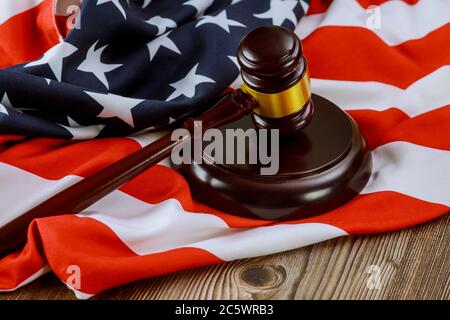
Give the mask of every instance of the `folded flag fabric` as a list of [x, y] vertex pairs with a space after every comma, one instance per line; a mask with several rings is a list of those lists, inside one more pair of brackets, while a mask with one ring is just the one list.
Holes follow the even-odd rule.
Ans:
[[[0, 259], [0, 290], [11, 292], [51, 270], [81, 298], [87, 298], [110, 288], [140, 279], [194, 267], [285, 251], [340, 236], [392, 231], [425, 222], [447, 213], [450, 205], [450, 89], [450, 2], [446, 0], [391, 1], [375, 0], [314, 0], [310, 2], [293, 0], [223, 0], [156, 1], [84, 0], [76, 17], [57, 15], [62, 1], [29, 0], [23, 1], [3, 0], [0, 6], [0, 133], [0, 226], [62, 190], [152, 141], [158, 134], [128, 134], [150, 127], [160, 127], [210, 101], [229, 87], [239, 87], [235, 50], [241, 37], [257, 25], [272, 24], [293, 28], [302, 39], [311, 74], [313, 91], [337, 103], [357, 121], [373, 153], [374, 169], [368, 184], [359, 196], [344, 206], [320, 216], [288, 222], [265, 221], [237, 217], [238, 212], [218, 212], [192, 199], [188, 185], [181, 175], [163, 163], [147, 171], [78, 215], [66, 215], [35, 220], [29, 227], [27, 244], [23, 249]], [[74, 25], [67, 27], [71, 17]]]
[[[59, 29], [57, 19], [48, 15], [55, 9], [55, 1], [37, 1], [26, 1], [31, 5], [39, 5], [29, 10], [41, 10], [37, 15], [38, 22], [43, 15], [48, 27], [51, 48], [35, 60], [0, 70], [0, 87], [2, 91], [3, 116], [1, 120], [0, 132], [27, 135], [79, 139], [130, 134], [139, 130], [163, 126], [195, 109], [209, 104], [237, 78], [239, 71], [235, 57], [239, 42], [248, 31], [265, 24], [278, 24], [293, 29], [304, 14], [303, 7], [298, 0], [280, 1], [217, 0], [167, 1], [83, 1], [79, 10], [73, 13], [76, 17], [69, 16]], [[59, 1], [60, 9], [70, 10], [78, 0]], [[16, 42], [4, 43], [5, 58], [13, 55], [9, 46], [16, 47]], [[1, 6], [13, 11], [12, 7], [23, 6], [9, 0]], [[70, 22], [74, 27], [63, 41], [59, 41]], [[10, 18], [4, 25], [12, 24], [26, 12]], [[34, 34], [32, 28], [25, 31], [31, 38]]]

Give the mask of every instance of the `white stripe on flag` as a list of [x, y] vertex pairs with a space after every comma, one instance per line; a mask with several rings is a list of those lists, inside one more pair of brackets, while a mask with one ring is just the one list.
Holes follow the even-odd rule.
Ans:
[[0, 24], [1, 24], [12, 17], [33, 8], [43, 2], [45, 0], [0, 0]]
[[170, 199], [155, 205], [145, 203], [122, 192], [114, 192], [79, 215], [81, 217], [89, 217], [97, 220], [108, 226], [131, 250], [140, 255], [154, 254], [177, 248], [197, 248], [206, 250], [225, 261], [271, 254], [296, 248], [327, 240], [347, 234], [344, 230], [327, 224], [315, 223], [296, 224], [251, 228], [231, 228], [219, 217], [210, 214], [186, 212], [177, 200]]
[[[371, 30], [381, 38], [386, 43], [392, 46], [402, 43], [406, 41], [421, 38], [438, 28], [450, 22], [450, 1], [446, 0], [422, 0], [414, 5], [410, 5], [403, 1], [388, 1], [378, 6], [380, 15], [380, 28]], [[325, 13], [306, 16], [301, 19], [296, 29], [297, 32], [303, 40], [318, 28], [326, 26], [340, 26], [368, 28], [367, 24], [371, 17], [374, 13], [365, 9], [355, 0], [334, 0], [328, 9]]]
[[442, 204], [450, 207], [450, 152], [421, 146], [405, 142], [394, 142], [379, 147], [373, 151], [373, 170], [370, 180], [362, 193], [371, 193], [390, 190], [397, 192], [430, 202]]
[[31, 209], [46, 200], [60, 191], [65, 189], [82, 179], [76, 176], [67, 176], [62, 179], [55, 181], [45, 179], [10, 165], [0, 162], [0, 198], [3, 201], [0, 201], [0, 226], [4, 225], [19, 215]]
[[[345, 231], [330, 225], [313, 223], [292, 225], [282, 225], [254, 228], [231, 228], [220, 218], [211, 214], [193, 213], [184, 211], [179, 202], [173, 199], [154, 205], [139, 200], [121, 191], [115, 191], [85, 211], [80, 216], [93, 218], [109, 226], [125, 244], [136, 253], [142, 255], [183, 247], [189, 247], [205, 249], [224, 260], [231, 260], [246, 257], [263, 255], [290, 249], [344, 235]], [[374, 150], [374, 170], [370, 182], [362, 193], [370, 193], [380, 191], [394, 191], [426, 201], [450, 206], [450, 198], [448, 194], [450, 187], [450, 152], [403, 142], [395, 142], [380, 147]], [[67, 179], [72, 182], [80, 178], [72, 176], [58, 181], [46, 180], [20, 169], [0, 163], [0, 180], [10, 182], [1, 187], [2, 192], [1, 197], [9, 200], [2, 202], [2, 213], [11, 216], [11, 212], [16, 213], [43, 199], [67, 186]], [[259, 245], [267, 239], [271, 239], [265, 246]]]
[[[115, 191], [87, 209], [78, 216], [93, 218], [109, 226], [130, 249], [141, 255], [154, 253], [182, 247], [202, 248], [209, 251], [223, 260], [232, 260], [246, 257], [263, 255], [296, 248], [348, 234], [344, 231], [331, 225], [313, 223], [298, 225], [284, 225], [256, 228], [231, 229], [223, 220], [212, 214], [194, 213], [184, 211], [179, 202], [173, 199], [154, 205], [139, 200], [121, 191]], [[0, 202], [1, 225], [18, 215], [48, 198], [52, 195], [81, 179], [76, 176], [67, 176], [60, 180], [47, 180], [26, 171], [0, 162], [0, 183], [1, 197], [9, 200]], [[268, 238], [275, 239], [269, 244], [260, 249], [256, 244]], [[240, 249], [233, 246], [235, 242], [240, 242]], [[253, 251], [247, 251], [246, 247], [253, 247]]]
[[[72, 175], [66, 176], [62, 179], [55, 181], [48, 180], [32, 174], [23, 170], [18, 171], [18, 168], [11, 165], [0, 162], [0, 199], [13, 199], [17, 198], [17, 190], [20, 190], [22, 200], [12, 201], [0, 201], [0, 226], [4, 225], [14, 218], [48, 199], [60, 191], [65, 189], [74, 184], [83, 178]], [[152, 132], [128, 137], [128, 138], [137, 142], [142, 148], [163, 136], [167, 132]], [[170, 163], [168, 159], [164, 159], [159, 164], [170, 168]]]
[[[208, 251], [224, 260], [231, 260], [268, 254], [291, 249], [330, 239], [347, 234], [345, 231], [330, 225], [315, 223], [292, 225], [283, 225], [255, 228], [231, 228], [221, 219], [215, 215], [203, 213], [193, 213], [185, 211], [177, 200], [171, 199], [155, 205], [141, 201], [121, 191], [115, 191], [86, 210], [79, 217], [88, 217], [98, 220], [110, 227], [125, 244], [136, 253], [142, 255], [166, 251], [172, 249], [184, 247], [200, 248]], [[0, 186], [0, 198], [9, 200], [0, 202], [1, 221], [0, 225], [46, 199], [58, 191], [65, 188], [82, 178], [75, 176], [67, 176], [60, 180], [47, 180], [26, 171], [0, 162], [0, 181], [8, 181]], [[266, 239], [271, 239], [271, 245], [259, 246]]]
[[393, 107], [400, 109], [410, 116], [415, 116], [450, 104], [449, 86], [443, 85], [450, 83], [450, 66], [444, 66], [420, 79], [404, 90], [391, 85], [378, 82], [346, 81], [312, 79], [312, 87], [314, 92], [332, 101], [345, 110], [365, 109], [381, 111]]

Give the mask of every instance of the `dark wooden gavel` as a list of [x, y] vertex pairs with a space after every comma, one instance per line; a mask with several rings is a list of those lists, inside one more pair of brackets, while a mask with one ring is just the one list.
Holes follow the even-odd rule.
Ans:
[[[260, 128], [279, 129], [284, 132], [296, 130], [304, 126], [310, 121], [313, 111], [306, 61], [303, 56], [300, 40], [291, 31], [278, 27], [261, 27], [248, 34], [239, 45], [238, 60], [242, 68], [241, 74], [245, 83], [241, 90], [237, 90], [226, 96], [213, 107], [194, 120], [202, 122], [203, 130], [216, 128], [239, 119], [252, 112], [254, 121]], [[33, 219], [59, 215], [80, 213], [94, 203], [122, 185], [170, 155], [172, 149], [189, 139], [190, 134], [176, 141], [171, 141], [171, 135], [169, 134], [162, 138], [90, 176], [57, 194], [29, 211], [0, 227], [0, 256], [19, 248], [26, 240], [27, 228]], [[182, 125], [192, 133], [194, 119], [188, 119]]]

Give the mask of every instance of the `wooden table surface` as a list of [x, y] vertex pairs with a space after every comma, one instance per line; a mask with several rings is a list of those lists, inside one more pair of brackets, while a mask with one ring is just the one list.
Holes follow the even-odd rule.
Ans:
[[[402, 231], [375, 235], [344, 237], [279, 254], [252, 259], [243, 260], [195, 269], [141, 281], [117, 288], [95, 297], [95, 299], [450, 299], [450, 214], [432, 222]], [[50, 274], [13, 293], [0, 294], [0, 299], [74, 299], [74, 295], [57, 279]]]

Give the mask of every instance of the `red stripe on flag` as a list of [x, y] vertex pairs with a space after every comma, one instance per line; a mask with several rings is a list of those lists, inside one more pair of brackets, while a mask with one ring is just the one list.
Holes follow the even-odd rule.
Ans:
[[25, 139], [25, 137], [17, 135], [0, 135], [0, 152], [4, 151], [5, 150], [15, 144], [18, 143], [24, 139]]
[[[120, 190], [144, 202], [152, 204], [157, 204], [168, 199], [175, 199], [179, 201], [185, 211], [200, 213], [214, 214], [226, 222], [230, 227], [243, 228], [257, 227], [270, 224], [272, 222], [265, 220], [251, 219], [225, 213], [211, 208], [198, 202], [193, 199], [187, 181], [178, 172], [173, 169], [161, 166], [156, 166], [124, 185]], [[149, 181], [153, 182], [151, 188], [149, 188]]]
[[[129, 154], [140, 149], [140, 145], [134, 140], [127, 138], [117, 138], [92, 140], [75, 143], [70, 141], [57, 139], [36, 138], [11, 146], [0, 153], [0, 162], [8, 164], [49, 180], [58, 180], [68, 175], [86, 177], [111, 164]], [[154, 205], [170, 198], [177, 199], [182, 205], [185, 210], [200, 213], [212, 213], [223, 219], [231, 227], [253, 227], [267, 224], [270, 222], [258, 220], [242, 218], [228, 214], [212, 209], [193, 200], [186, 181], [177, 171], [161, 166], [155, 166], [119, 189], [143, 201]], [[148, 188], [148, 181], [154, 181], [152, 188]]]
[[[201, 249], [191, 248], [181, 248], [143, 256], [139, 256], [127, 247], [108, 226], [93, 219], [67, 215], [37, 220], [30, 226], [29, 243], [21, 254], [13, 254], [0, 261], [0, 271], [4, 280], [0, 285], [1, 289], [13, 288], [40, 269], [44, 264], [39, 255], [40, 249], [48, 259], [47, 263], [60, 279], [66, 280], [73, 274], [67, 271], [70, 266], [77, 266], [81, 272], [81, 287], [77, 289], [85, 293], [94, 294], [110, 288], [136, 280], [200, 266], [222, 262], [223, 261], [211, 253]], [[336, 226], [351, 234], [362, 234], [391, 231], [424, 222], [448, 212], [448, 207], [431, 203], [393, 192], [380, 192], [361, 196], [342, 207], [317, 217], [289, 222], [289, 224], [300, 223], [324, 223]], [[41, 250], [37, 245], [41, 240], [44, 246]], [[24, 269], [16, 267], [24, 265]]]
[[[376, 6], [381, 5], [387, 2], [396, 1], [400, 1], [398, 0], [357, 0], [357, 1], [363, 8], [367, 8], [371, 6]], [[418, 0], [400, 0], [402, 1], [406, 3], [406, 4], [413, 5], [417, 4], [420, 1]]]
[[46, 266], [46, 262], [43, 253], [42, 255], [41, 239], [35, 222], [28, 228], [28, 240], [26, 245], [22, 251], [14, 253], [0, 259], [0, 290], [10, 290], [16, 288], [30, 277]]
[[[75, 143], [70, 141], [55, 139], [37, 138], [13, 145], [0, 153], [0, 162], [8, 164], [49, 180], [58, 180], [68, 175], [74, 175], [86, 177], [111, 164], [129, 154], [140, 149], [140, 145], [136, 141], [126, 138], [97, 139]], [[245, 227], [253, 227], [268, 224], [267, 221], [256, 220], [237, 217], [214, 210], [193, 200], [186, 181], [177, 171], [161, 166], [155, 166], [122, 187], [120, 189], [147, 203], [156, 204], [170, 198], [177, 199], [183, 206], [185, 210], [199, 213], [203, 212], [212, 213], [222, 218], [231, 226]], [[148, 181], [154, 181], [152, 188], [148, 188]]]
[[77, 143], [72, 141], [59, 139], [39, 138], [24, 141], [20, 144], [14, 145], [0, 153], [0, 161], [9, 164], [27, 171], [49, 180], [57, 180], [62, 178], [67, 175], [74, 175], [85, 177], [99, 170], [131, 153], [140, 149], [140, 145], [134, 140], [127, 138], [117, 138], [90, 140]]
[[450, 106], [446, 106], [426, 113], [421, 114], [415, 117], [402, 122], [390, 130], [388, 134], [385, 137], [383, 144], [395, 141], [404, 141], [437, 149], [446, 150], [450, 150], [450, 141], [449, 137], [450, 127]]
[[81, 272], [81, 286], [80, 291], [92, 294], [139, 279], [151, 277], [178, 271], [184, 269], [197, 267], [222, 262], [218, 257], [204, 250], [193, 248], [181, 248], [143, 256], [139, 256], [128, 248], [111, 229], [102, 223], [90, 218], [81, 218], [74, 216], [64, 216], [60, 217], [41, 219], [37, 221], [40, 234], [39, 235], [45, 245], [44, 251], [48, 259], [48, 264], [58, 277], [63, 280], [67, 280], [70, 275], [67, 271], [68, 266], [77, 265]]
[[[312, 0], [309, 9], [307, 13], [309, 15], [325, 13], [331, 5], [333, 1], [334, 0]], [[363, 8], [367, 8], [374, 5], [381, 5], [384, 3], [391, 1], [400, 1], [398, 0], [356, 0]], [[413, 5], [417, 4], [420, 0], [400, 0], [402, 1], [406, 3], [406, 4]], [[352, 1], [356, 1], [354, 0], [349, 0]]]
[[307, 14], [310, 15], [314, 14], [318, 14], [326, 12], [333, 1], [334, 0], [311, 0], [309, 8]]
[[348, 112], [357, 122], [360, 129], [367, 143], [368, 147], [372, 150], [381, 145], [386, 140], [386, 136], [391, 130], [404, 121], [410, 119], [404, 112], [396, 108], [391, 108], [383, 111], [363, 110], [352, 110]]
[[374, 149], [379, 146], [390, 142], [399, 141], [411, 142], [415, 144], [442, 150], [450, 150], [450, 139], [447, 138], [450, 131], [450, 106], [446, 106], [411, 118], [409, 117], [399, 109], [393, 108], [383, 111], [357, 110], [348, 111], [358, 123], [370, 149]]
[[374, 193], [361, 195], [345, 205], [325, 214], [316, 217], [289, 222], [293, 224], [297, 223], [314, 222], [326, 223], [340, 228], [351, 234], [363, 234], [393, 231], [429, 221], [442, 215], [449, 211], [449, 207], [440, 204], [432, 203], [392, 191], [383, 191]]
[[311, 77], [321, 79], [362, 81], [375, 81], [390, 84], [404, 89], [416, 81], [442, 66], [450, 64], [450, 23], [420, 39], [408, 41], [399, 45], [391, 47], [385, 43], [375, 34], [369, 30], [356, 27], [322, 27], [315, 31], [303, 41], [305, 54], [308, 58], [310, 69]]
[[47, 0], [34, 8], [12, 17], [0, 25], [0, 68], [6, 67], [34, 60], [38, 58], [50, 48], [57, 44], [59, 40], [52, 10], [53, 1]]

